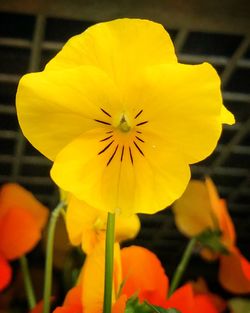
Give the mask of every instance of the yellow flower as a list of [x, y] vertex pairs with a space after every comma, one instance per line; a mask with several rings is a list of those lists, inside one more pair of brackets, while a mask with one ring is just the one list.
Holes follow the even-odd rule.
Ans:
[[[73, 196], [69, 197], [69, 202], [66, 214], [66, 224], [68, 233], [70, 240], [73, 245], [81, 245], [84, 252], [88, 254], [92, 252], [95, 247], [100, 241], [104, 241], [105, 237], [107, 216], [107, 212], [102, 211], [94, 208], [79, 200]], [[116, 242], [120, 242], [129, 239], [133, 239], [138, 233], [140, 229], [140, 223], [139, 219], [137, 215], [132, 215], [128, 216], [118, 215], [116, 221], [115, 238]]]
[[111, 212], [119, 211], [129, 214], [137, 212], [154, 213], [165, 208], [182, 194], [190, 178], [189, 164], [197, 162], [205, 158], [214, 150], [221, 132], [223, 122], [230, 124], [234, 123], [234, 118], [222, 104], [219, 78], [212, 66], [206, 63], [199, 65], [184, 65], [177, 62], [173, 45], [168, 34], [161, 25], [147, 20], [133, 19], [119, 19], [109, 22], [101, 23], [91, 27], [81, 34], [70, 39], [59, 54], [49, 62], [44, 71], [26, 75], [21, 79], [17, 94], [17, 111], [20, 124], [25, 135], [35, 147], [54, 162], [51, 174], [55, 182], [62, 188], [96, 208]]

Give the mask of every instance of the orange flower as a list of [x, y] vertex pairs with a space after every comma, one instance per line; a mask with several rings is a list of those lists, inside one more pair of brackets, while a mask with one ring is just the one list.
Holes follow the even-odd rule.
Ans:
[[46, 223], [48, 215], [48, 209], [35, 199], [33, 195], [22, 187], [13, 183], [10, 183], [3, 185], [0, 191], [0, 290], [4, 289], [10, 281], [11, 277], [11, 270], [7, 261], [16, 259], [33, 249], [33, 248], [41, 238], [41, 231]]
[[125, 294], [128, 298], [137, 293], [139, 299], [142, 303], [145, 300], [154, 305], [162, 306], [164, 304], [168, 290], [169, 282], [164, 270], [159, 260], [155, 254], [148, 250], [142, 247], [136, 246], [131, 246], [121, 250], [121, 257], [122, 277], [125, 283], [122, 289], [122, 294]]
[[65, 300], [62, 306], [56, 308], [53, 313], [81, 313], [83, 312], [83, 308], [82, 304], [81, 299], [82, 288], [81, 285], [77, 285], [68, 292], [65, 298]]
[[183, 286], [177, 289], [170, 298], [166, 301], [165, 308], [175, 308], [181, 312], [182, 313], [200, 313], [201, 311], [204, 313], [219, 313], [219, 311], [214, 303], [209, 295], [205, 294], [196, 294], [193, 288], [191, 283], [188, 283]]
[[[175, 308], [179, 310], [183, 313], [200, 313], [201, 309], [203, 313], [219, 313], [210, 296], [206, 294], [196, 294], [191, 284], [191, 282], [176, 290], [171, 297], [167, 300], [168, 286], [169, 288], [168, 278], [159, 260], [155, 254], [145, 248], [137, 246], [131, 246], [120, 251], [118, 243], [115, 247], [114, 289], [112, 313], [124, 313], [127, 301], [132, 296], [138, 296], [140, 303], [146, 301], [153, 305], [165, 308]], [[80, 280], [81, 287], [76, 290], [73, 288], [67, 296], [63, 306], [56, 309], [53, 313], [83, 313], [98, 313], [102, 313], [103, 297], [104, 263], [104, 246], [100, 241], [95, 247], [92, 253], [87, 256], [81, 275]], [[69, 302], [69, 297], [72, 292], [74, 295], [73, 300]]]
[[214, 259], [219, 258], [220, 262], [219, 273], [219, 280], [224, 288], [234, 293], [246, 293], [250, 292], [250, 262], [243, 257], [236, 245], [236, 235], [234, 225], [226, 206], [226, 202], [222, 199], [220, 199], [215, 186], [210, 178], [206, 178], [205, 182], [194, 180], [191, 181], [182, 197], [174, 204], [175, 221], [177, 226], [181, 232], [190, 237], [198, 235], [208, 229], [214, 231], [218, 230], [221, 232], [220, 241], [228, 251], [228, 254], [224, 254], [215, 252], [208, 248], [202, 249], [201, 254], [205, 259], [213, 260]]

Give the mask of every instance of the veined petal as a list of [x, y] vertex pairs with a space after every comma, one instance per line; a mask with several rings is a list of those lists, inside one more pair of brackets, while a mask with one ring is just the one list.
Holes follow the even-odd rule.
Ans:
[[122, 294], [125, 294], [128, 298], [136, 294], [137, 294], [141, 301], [147, 300], [148, 302], [152, 304], [161, 306], [165, 301], [168, 289], [168, 279], [162, 266], [158, 258], [150, 251], [142, 247], [136, 246], [129, 246], [131, 247], [121, 249], [122, 270], [122, 274], [124, 282], [124, 285], [122, 289]]
[[229, 255], [221, 255], [220, 257], [219, 280], [222, 286], [229, 291], [233, 293], [250, 293], [250, 263], [240, 252], [236, 247], [235, 249], [231, 251]]
[[199, 65], [167, 64], [149, 67], [147, 69], [136, 86], [132, 86], [128, 94], [129, 99], [127, 101], [133, 104], [140, 102], [145, 118], [148, 122], [144, 129], [155, 133], [165, 139], [166, 145], [174, 147], [183, 155], [188, 163], [198, 162], [211, 154], [215, 147], [220, 136], [222, 127], [221, 122], [222, 99], [220, 89], [220, 80], [218, 75], [211, 65], [204, 63]]
[[130, 19], [124, 18], [94, 25], [81, 34], [70, 39], [59, 54], [47, 64], [46, 70], [76, 67], [82, 65], [91, 65], [102, 69], [117, 82], [120, 82], [129, 79], [137, 71], [146, 66], [157, 64], [177, 62], [172, 42], [168, 34], [160, 24], [146, 20], [138, 19]]
[[0, 292], [5, 288], [7, 287], [11, 280], [12, 274], [12, 270], [9, 264], [4, 257], [0, 255]]
[[186, 235], [191, 237], [197, 235], [205, 230], [209, 228], [212, 229], [215, 227], [212, 214], [213, 213], [209, 199], [209, 195], [206, 187], [203, 181], [195, 180], [191, 180], [182, 196], [175, 202], [173, 207], [175, 222], [179, 230]]
[[16, 99], [18, 119], [24, 134], [36, 148], [48, 158], [53, 160], [59, 151], [71, 141], [86, 131], [101, 125], [95, 120], [100, 120], [111, 124], [110, 118], [101, 109], [113, 114], [118, 110], [120, 101], [117, 96], [116, 89], [114, 85], [104, 72], [97, 68], [88, 66], [83, 66], [72, 69], [57, 71], [46, 71], [38, 73], [34, 73], [23, 76], [19, 84]]
[[24, 254], [29, 252], [36, 245], [39, 240], [41, 236], [41, 232], [33, 216], [29, 213], [23, 210], [16, 208], [12, 208], [1, 218], [0, 231], [0, 254], [9, 260], [15, 259], [20, 257]]
[[[86, 133], [75, 140], [59, 153], [52, 168], [51, 174], [56, 183], [63, 189], [67, 190], [73, 194], [78, 198], [84, 200], [92, 206], [111, 212], [119, 212], [127, 215], [138, 212], [147, 213], [154, 213], [165, 208], [181, 195], [185, 188], [190, 178], [190, 172], [189, 167], [183, 160], [180, 155], [161, 144], [160, 146], [150, 144], [146, 142], [143, 150], [146, 156], [143, 156], [136, 146], [129, 147], [126, 142], [124, 147], [120, 142], [110, 139], [110, 142], [100, 143], [103, 136], [103, 129], [99, 129], [91, 132]], [[104, 149], [106, 153], [101, 153]]]

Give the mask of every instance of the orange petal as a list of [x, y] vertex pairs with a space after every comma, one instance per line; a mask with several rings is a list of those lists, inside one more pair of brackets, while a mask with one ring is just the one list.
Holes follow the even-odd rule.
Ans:
[[199, 294], [194, 297], [195, 307], [195, 311], [193, 312], [200, 313], [198, 312], [207, 313], [219, 313], [219, 312], [213, 302], [213, 301], [210, 296], [203, 294]]
[[80, 308], [76, 305], [73, 305], [69, 306], [61, 306], [56, 308], [53, 312], [54, 313], [81, 313], [83, 312], [82, 308]]
[[67, 306], [74, 305], [78, 305], [80, 307], [82, 306], [81, 299], [82, 292], [82, 288], [81, 285], [78, 285], [69, 290], [65, 298], [64, 305]]
[[219, 280], [223, 287], [229, 291], [233, 293], [250, 293], [250, 263], [240, 252], [237, 248], [233, 248], [235, 249], [228, 255], [223, 255], [220, 257]]
[[12, 274], [12, 270], [10, 266], [6, 260], [0, 254], [0, 292], [5, 288], [7, 287], [11, 280]]
[[0, 253], [7, 259], [11, 260], [19, 257], [33, 249], [33, 248], [37, 243], [40, 239], [41, 235], [40, 230], [34, 218], [31, 214], [26, 211], [16, 208], [12, 208], [1, 218], [0, 223]]
[[167, 301], [165, 302], [164, 307], [167, 308], [175, 308], [181, 312], [184, 313], [194, 313], [194, 306], [195, 304], [194, 299], [194, 295], [192, 287], [193, 286], [189, 283], [177, 289]]
[[0, 217], [6, 213], [8, 209], [13, 208], [19, 208], [20, 210], [24, 210], [30, 213], [34, 218], [34, 220], [39, 228], [43, 228], [47, 221], [49, 211], [46, 207], [41, 204], [31, 193], [19, 185], [14, 183], [10, 183], [3, 185], [0, 191]]
[[[42, 300], [40, 301], [36, 304], [36, 306], [29, 312], [32, 313], [43, 313], [44, 303], [44, 301]], [[53, 296], [50, 297], [50, 301], [52, 304], [55, 300], [55, 297]]]
[[229, 214], [226, 204], [225, 200], [221, 199], [220, 200], [220, 213], [219, 220], [220, 228], [222, 232], [222, 242], [230, 249], [231, 246], [235, 244], [236, 240], [236, 234], [233, 222]]
[[223, 243], [227, 245], [230, 248], [231, 245], [236, 243], [235, 242], [236, 237], [235, 232], [234, 225], [227, 209], [226, 203], [224, 200], [220, 199], [217, 191], [216, 187], [213, 182], [209, 177], [206, 177], [205, 183], [209, 196], [212, 211], [213, 211], [215, 218], [218, 224], [217, 226], [221, 230], [222, 234], [222, 239]]
[[[226, 301], [222, 298], [216, 294], [210, 292], [207, 285], [205, 280], [201, 277], [200, 277], [194, 282], [192, 282], [193, 292], [194, 290], [195, 297], [199, 295], [204, 295], [207, 297], [209, 297], [209, 300], [218, 311], [220, 313], [224, 312], [227, 306]], [[204, 300], [198, 300], [198, 302], [202, 301]]]
[[127, 298], [126, 295], [121, 295], [113, 305], [112, 308], [112, 313], [124, 313], [125, 311]]
[[121, 293], [129, 297], [137, 293], [140, 301], [146, 300], [152, 304], [161, 306], [165, 301], [168, 289], [168, 279], [162, 266], [159, 260], [155, 254], [144, 248], [137, 246], [131, 246], [121, 250], [122, 265], [123, 279], [125, 283]]
[[65, 300], [63, 306], [58, 307], [52, 312], [55, 313], [81, 313], [83, 312], [83, 308], [81, 300], [81, 297], [82, 289], [80, 285], [78, 285], [69, 290], [65, 298]]

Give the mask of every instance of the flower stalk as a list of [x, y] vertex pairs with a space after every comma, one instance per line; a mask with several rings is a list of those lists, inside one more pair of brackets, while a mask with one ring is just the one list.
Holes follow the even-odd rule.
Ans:
[[178, 265], [171, 282], [169, 291], [168, 296], [169, 297], [172, 295], [175, 290], [179, 285], [181, 279], [185, 271], [191, 257], [193, 250], [194, 247], [196, 243], [197, 239], [195, 237], [191, 239], [190, 239], [189, 243], [188, 243], [184, 252], [181, 260], [179, 264]]
[[104, 292], [104, 296], [103, 313], [111, 313], [112, 307], [112, 292], [113, 278], [114, 256], [114, 250], [115, 228], [115, 213], [108, 213], [107, 223], [106, 236], [105, 258], [105, 271]]
[[23, 277], [24, 284], [28, 302], [28, 305], [30, 310], [34, 308], [36, 304], [36, 299], [33, 286], [31, 277], [28, 264], [28, 261], [25, 255], [23, 255], [19, 259]]
[[52, 284], [52, 279], [53, 257], [53, 249], [54, 241], [55, 229], [58, 218], [62, 211], [65, 206], [65, 202], [60, 202], [57, 206], [52, 212], [49, 223], [46, 250], [45, 272], [44, 287], [43, 301], [44, 301], [43, 313], [49, 313], [50, 311], [50, 303]]

